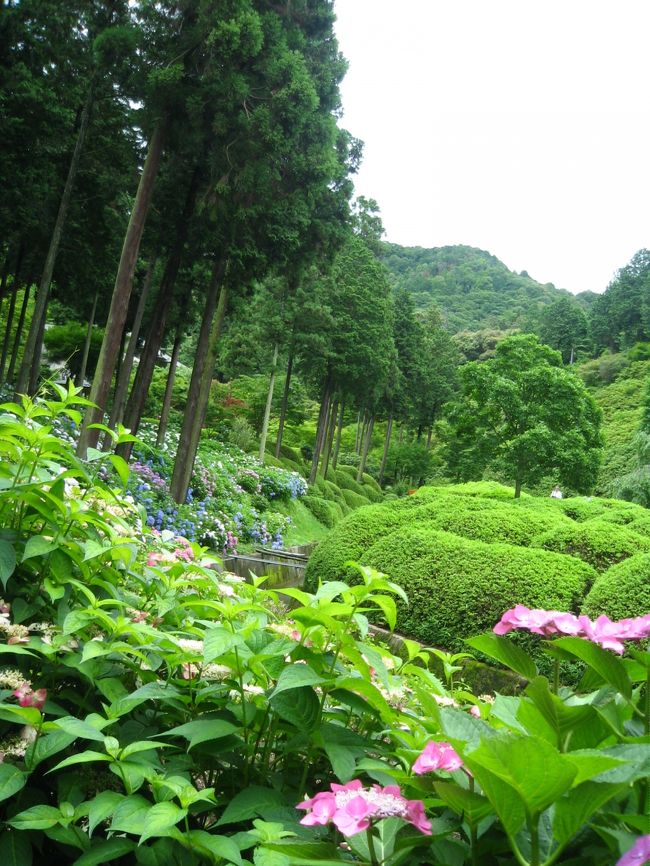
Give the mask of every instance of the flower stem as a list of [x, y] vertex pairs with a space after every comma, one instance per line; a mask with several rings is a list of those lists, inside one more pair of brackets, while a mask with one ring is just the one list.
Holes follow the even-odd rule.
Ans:
[[377, 857], [372, 830], [372, 825], [367, 828], [366, 832], [366, 836], [369, 852], [370, 859], [370, 863], [374, 866], [379, 866], [380, 862]]

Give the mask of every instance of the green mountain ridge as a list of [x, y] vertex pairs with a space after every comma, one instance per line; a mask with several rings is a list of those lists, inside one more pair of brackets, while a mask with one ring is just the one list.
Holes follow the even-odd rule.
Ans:
[[585, 291], [576, 296], [549, 283], [541, 284], [532, 278], [524, 271], [518, 274], [510, 270], [497, 257], [486, 251], [464, 245], [446, 246], [428, 249], [385, 243], [382, 260], [389, 272], [394, 291], [406, 290], [412, 295], [417, 308], [423, 309], [435, 303], [440, 309], [447, 327], [453, 333], [486, 329], [504, 330], [514, 328], [526, 329], [537, 320], [541, 309], [562, 297], [572, 297], [587, 308], [598, 295]]

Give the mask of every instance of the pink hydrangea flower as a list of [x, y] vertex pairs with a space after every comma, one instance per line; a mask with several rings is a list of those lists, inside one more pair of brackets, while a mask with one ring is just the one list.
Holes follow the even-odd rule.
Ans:
[[448, 742], [440, 742], [430, 741], [413, 764], [413, 772], [417, 774], [422, 774], [438, 770], [442, 770], [450, 772], [462, 768], [462, 759]]
[[373, 820], [389, 817], [399, 817], [408, 822], [427, 835], [431, 835], [431, 826], [425, 815], [423, 802], [419, 801], [410, 801], [402, 797], [399, 786], [387, 786], [382, 788], [378, 784], [366, 789], [358, 778], [344, 785], [333, 783], [329, 792], [321, 792], [299, 804], [295, 808], [309, 810], [299, 823], [307, 826], [324, 825], [332, 822], [343, 835], [350, 836], [369, 828]]
[[530, 609], [522, 605], [518, 605], [504, 613], [500, 621], [494, 626], [493, 631], [500, 636], [516, 629], [524, 629], [547, 637], [555, 635], [576, 636], [587, 639], [605, 648], [622, 655], [625, 649], [623, 641], [644, 639], [650, 636], [650, 614], [635, 618], [626, 619], [616, 622], [603, 615], [593, 622], [586, 614], [577, 617], [570, 613]]
[[631, 849], [625, 853], [621, 859], [617, 862], [616, 866], [641, 866], [646, 863], [650, 862], [650, 835], [639, 837]]
[[29, 683], [24, 683], [12, 693], [18, 700], [21, 707], [34, 707], [38, 709], [42, 709], [47, 699], [47, 690], [43, 688], [34, 691]]

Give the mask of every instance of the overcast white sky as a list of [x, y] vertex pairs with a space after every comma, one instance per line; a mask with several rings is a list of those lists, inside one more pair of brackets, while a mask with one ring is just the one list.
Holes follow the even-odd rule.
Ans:
[[527, 270], [535, 279], [577, 292], [584, 290], [603, 291], [616, 272], [640, 248], [650, 246], [650, 2], [645, 0], [356, 0], [335, 0], [338, 40], [350, 67], [342, 86], [345, 128], [365, 142], [364, 163], [355, 183], [357, 194], [377, 198], [389, 241], [409, 246], [435, 247], [450, 244], [466, 244], [488, 250], [515, 271]]

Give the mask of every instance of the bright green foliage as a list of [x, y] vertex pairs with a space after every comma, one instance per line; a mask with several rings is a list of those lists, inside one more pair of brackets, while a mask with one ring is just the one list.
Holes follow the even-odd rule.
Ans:
[[308, 495], [302, 498], [302, 502], [321, 523], [329, 528], [333, 527], [343, 515], [340, 505], [338, 503], [326, 500], [317, 496]]
[[371, 487], [377, 492], [381, 493], [381, 488], [379, 484], [374, 477], [366, 472], [362, 473], [362, 480], [363, 484]]
[[616, 499], [572, 497], [557, 503], [558, 507], [568, 516], [572, 519], [580, 522], [597, 518], [601, 518], [610, 522], [625, 524], [648, 515], [645, 509], [636, 504]]
[[[442, 492], [446, 494], [454, 494], [475, 496], [484, 498], [512, 500], [514, 497], [514, 492], [512, 488], [496, 482], [484, 481], [477, 482], [471, 481], [462, 483], [446, 485], [439, 488], [426, 486], [419, 488], [415, 495], [419, 497], [424, 496], [435, 496]], [[522, 493], [521, 496], [522, 499], [528, 498], [528, 494]]]
[[492, 628], [503, 612], [518, 603], [534, 608], [576, 610], [586, 588], [595, 580], [596, 574], [590, 566], [572, 558], [539, 550], [527, 550], [504, 544], [490, 544], [464, 539], [428, 528], [402, 528], [382, 537], [363, 554], [362, 562], [382, 570], [407, 591], [410, 605], [399, 605], [397, 630], [409, 637], [451, 650], [462, 649], [462, 638]]
[[347, 489], [343, 489], [342, 493], [346, 503], [350, 507], [354, 509], [365, 506], [370, 505], [370, 499], [363, 494], [359, 494], [352, 490]]
[[[315, 586], [318, 580], [340, 579], [345, 573], [345, 561], [361, 558], [371, 546], [393, 530], [402, 527], [444, 530], [472, 539], [488, 542], [502, 542], [527, 546], [539, 534], [554, 527], [572, 523], [556, 509], [546, 507], [546, 501], [528, 499], [517, 502], [512, 500], [512, 491], [508, 490], [511, 502], [478, 495], [462, 495], [454, 491], [466, 485], [441, 488], [421, 488], [416, 495], [401, 499], [385, 501], [382, 505], [364, 509], [342, 521], [330, 535], [322, 541], [309, 560], [306, 578], [309, 586]], [[476, 484], [473, 490], [500, 493], [502, 488], [489, 484], [482, 485]], [[401, 553], [406, 563], [410, 562], [410, 551], [402, 549]], [[539, 504], [536, 510], [529, 502]]]
[[343, 470], [336, 469], [334, 473], [335, 482], [340, 489], [352, 491], [359, 495], [364, 496], [365, 492], [362, 484], [358, 483], [351, 475]]
[[645, 615], [650, 611], [650, 554], [637, 554], [612, 567], [599, 576], [586, 597], [581, 610], [592, 618], [605, 614], [614, 620]]
[[559, 482], [580, 491], [587, 491], [595, 484], [600, 458], [600, 411], [580, 379], [562, 366], [559, 353], [539, 343], [535, 336], [529, 334], [507, 338], [497, 345], [495, 357], [486, 361], [466, 364], [460, 371], [463, 387], [462, 401], [450, 412], [446, 454], [450, 471], [460, 480], [478, 479], [489, 466], [512, 478], [517, 497], [523, 484], [536, 482], [546, 475], [554, 475]]
[[650, 540], [630, 530], [626, 527], [602, 520], [595, 519], [581, 523], [567, 522], [541, 535], [533, 542], [533, 546], [577, 557], [590, 564], [599, 572], [607, 570], [610, 566], [638, 553], [650, 550]]
[[[529, 866], [556, 863], [610, 864], [632, 846], [634, 830], [644, 829], [650, 747], [643, 709], [646, 654], [636, 653], [633, 665], [578, 637], [555, 640], [546, 648], [587, 665], [585, 688], [552, 690], [531, 659], [509, 640], [487, 632], [470, 645], [527, 678], [528, 684], [517, 696], [476, 697], [454, 678], [467, 654], [449, 655], [405, 639], [399, 659], [383, 643], [368, 639], [368, 619], [381, 619], [393, 630], [408, 598], [400, 586], [371, 568], [355, 565], [354, 584], [326, 583], [314, 594], [286, 587], [278, 592], [217, 573], [201, 548], [167, 532], [153, 535], [120, 491], [92, 478], [96, 467], [116, 485], [128, 468], [99, 451], [84, 465], [49, 427], [63, 414], [77, 419], [77, 395], [58, 391], [60, 399], [0, 408], [0, 579], [3, 583], [3, 664], [0, 700], [0, 819], [0, 851], [8, 864], [24, 866], [43, 858], [58, 866], [107, 863], [192, 866], [297, 866], [301, 864], [411, 866], [423, 863], [474, 866], [498, 851], [501, 860]], [[591, 569], [569, 558], [534, 550], [534, 566], [517, 547], [478, 544], [442, 533], [409, 530], [379, 543], [405, 570], [400, 544], [415, 550], [421, 568], [439, 546], [438, 595], [431, 593], [431, 577], [408, 614], [425, 607], [428, 628], [442, 615], [445, 581], [456, 583], [454, 598], [471, 607], [480, 593], [480, 624], [497, 603], [540, 602], [534, 590], [541, 570], [545, 572], [545, 600], [560, 607]], [[399, 818], [374, 820], [368, 832], [351, 835], [345, 850], [329, 827], [305, 828], [295, 807], [304, 798], [357, 778], [362, 785], [394, 785], [433, 822], [433, 834], [416, 833]], [[449, 741], [472, 776], [471, 791], [465, 773], [412, 773], [415, 760], [432, 739]], [[303, 503], [282, 503], [303, 521], [313, 521]], [[408, 516], [419, 512], [412, 498], [394, 510]], [[441, 664], [446, 686], [429, 668]], [[445, 619], [464, 613], [457, 603]], [[469, 625], [465, 615], [453, 638]]]

